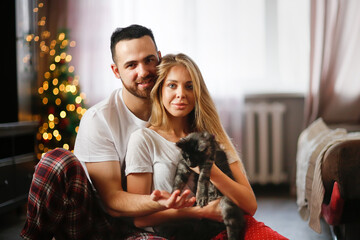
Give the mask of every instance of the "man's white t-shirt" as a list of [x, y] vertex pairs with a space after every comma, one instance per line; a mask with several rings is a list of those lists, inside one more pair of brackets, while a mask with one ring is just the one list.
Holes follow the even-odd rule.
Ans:
[[[88, 172], [86, 168], [85, 162], [119, 161], [122, 168], [124, 168], [124, 164], [128, 141], [132, 132], [147, 125], [147, 122], [138, 118], [128, 109], [124, 103], [122, 95], [122, 88], [113, 91], [111, 95], [106, 99], [93, 106], [86, 111], [81, 120], [75, 143], [74, 153], [81, 163], [90, 182], [91, 182]], [[123, 171], [121, 176], [125, 176]]]

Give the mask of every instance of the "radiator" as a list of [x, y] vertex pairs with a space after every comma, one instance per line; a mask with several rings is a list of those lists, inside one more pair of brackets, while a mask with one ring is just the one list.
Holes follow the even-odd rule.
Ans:
[[283, 129], [284, 121], [284, 113], [286, 109], [285, 105], [283, 103], [275, 102], [270, 103], [264, 102], [258, 103], [246, 103], [245, 106], [245, 150], [245, 154], [243, 159], [247, 174], [251, 183], [268, 184], [268, 183], [279, 184], [287, 181], [287, 176], [283, 159], [284, 155]]

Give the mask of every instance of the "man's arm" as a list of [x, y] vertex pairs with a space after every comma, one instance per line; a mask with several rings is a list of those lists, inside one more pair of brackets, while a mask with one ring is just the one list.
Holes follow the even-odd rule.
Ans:
[[123, 191], [121, 183], [121, 176], [120, 165], [118, 161], [108, 161], [104, 162], [98, 162], [86, 163], [87, 170], [94, 185], [97, 190], [102, 201], [108, 213], [113, 216], [127, 216], [134, 217], [147, 215], [157, 211], [163, 210], [169, 208], [180, 208], [185, 207], [191, 204], [186, 198], [186, 194], [179, 196], [179, 192], [175, 192], [171, 194], [164, 192], [157, 191], [151, 195], [142, 195], [130, 193]]
[[186, 219], [208, 219], [216, 221], [221, 222], [223, 221], [219, 204], [220, 198], [211, 202], [207, 205], [201, 208], [200, 206], [191, 207], [178, 209], [169, 209], [157, 212], [146, 216], [134, 218], [134, 225], [140, 228], [154, 226], [171, 221], [180, 221]]
[[[220, 200], [217, 200], [210, 203], [206, 206], [202, 208], [197, 206], [198, 207], [192, 207], [177, 209], [169, 209], [157, 212], [149, 215], [134, 218], [134, 224], [138, 227], [142, 227], [155, 226], [165, 222], [174, 221], [180, 221], [184, 219], [200, 219], [204, 218], [211, 219], [217, 221], [222, 221], [221, 213], [218, 205]], [[151, 190], [152, 184], [152, 173], [132, 173], [127, 176], [127, 190], [132, 193], [143, 194], [149, 194]], [[192, 203], [191, 207], [195, 201], [195, 196], [188, 201]], [[189, 194], [191, 190], [186, 190], [183, 194]]]

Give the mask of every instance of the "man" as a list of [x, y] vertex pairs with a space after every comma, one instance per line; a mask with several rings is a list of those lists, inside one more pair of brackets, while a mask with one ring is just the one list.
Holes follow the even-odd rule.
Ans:
[[152, 31], [140, 25], [133, 25], [126, 28], [116, 30], [111, 37], [111, 50], [114, 63], [111, 67], [116, 77], [122, 80], [124, 88], [116, 90], [106, 99], [92, 107], [86, 112], [81, 121], [75, 145], [75, 156], [70, 152], [63, 149], [56, 149], [47, 153], [40, 161], [35, 171], [29, 194], [27, 217], [25, 225], [21, 235], [24, 239], [52, 239], [55, 235], [55, 239], [122, 239], [129, 235], [141, 235], [144, 240], [150, 233], [139, 233], [139, 229], [131, 226], [124, 217], [131, 217], [142, 216], [168, 208], [181, 208], [193, 205], [195, 198], [187, 199], [189, 191], [180, 195], [178, 191], [171, 194], [163, 191], [155, 190], [150, 196], [144, 195], [130, 194], [123, 190], [124, 182], [121, 168], [124, 168], [124, 161], [128, 139], [132, 131], [145, 126], [150, 116], [151, 106], [149, 96], [156, 79], [156, 67], [160, 61], [161, 55], [156, 46]]

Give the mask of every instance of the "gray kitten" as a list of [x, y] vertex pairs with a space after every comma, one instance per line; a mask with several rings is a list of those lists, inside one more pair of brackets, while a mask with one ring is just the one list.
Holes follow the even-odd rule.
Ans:
[[[190, 176], [193, 171], [188, 167], [199, 167], [200, 171], [196, 186], [196, 203], [202, 207], [206, 205], [211, 201], [221, 197], [220, 203], [221, 211], [229, 240], [243, 239], [245, 226], [244, 212], [227, 197], [221, 194], [210, 181], [210, 172], [212, 164], [215, 162], [216, 166], [232, 179], [234, 179], [228, 163], [227, 157], [224, 151], [220, 147], [213, 135], [207, 132], [196, 132], [190, 134], [176, 143], [176, 145], [180, 148], [183, 157], [179, 162], [175, 178], [173, 190], [179, 189], [183, 189]], [[209, 225], [206, 230], [209, 231], [210, 227]]]

